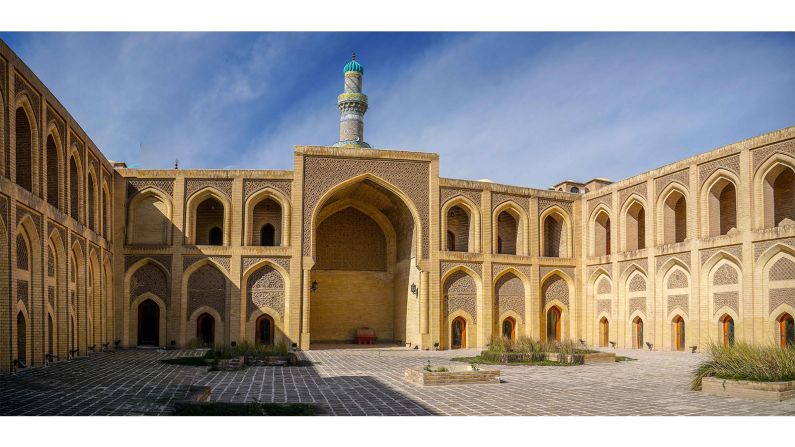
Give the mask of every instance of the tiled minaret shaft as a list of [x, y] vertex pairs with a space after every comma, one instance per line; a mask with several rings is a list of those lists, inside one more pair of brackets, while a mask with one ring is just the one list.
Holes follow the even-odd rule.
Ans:
[[338, 107], [340, 111], [340, 132], [339, 141], [334, 145], [341, 147], [371, 147], [364, 140], [364, 115], [368, 107], [368, 97], [362, 93], [363, 66], [356, 61], [354, 52], [351, 60], [344, 66], [344, 92], [338, 96]]

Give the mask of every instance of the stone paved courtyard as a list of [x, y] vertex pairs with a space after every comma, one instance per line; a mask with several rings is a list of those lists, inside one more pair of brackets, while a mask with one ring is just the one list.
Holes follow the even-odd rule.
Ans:
[[617, 350], [617, 354], [635, 357], [637, 361], [581, 366], [488, 366], [501, 369], [504, 383], [420, 388], [402, 381], [405, 367], [423, 365], [429, 360], [436, 366], [445, 365], [453, 356], [476, 355], [476, 351], [420, 352], [391, 348], [314, 350], [300, 354], [313, 366], [287, 367], [251, 367], [235, 372], [209, 372], [203, 367], [168, 365], [160, 363], [160, 359], [192, 354], [188, 351], [166, 351], [126, 350], [113, 353], [102, 353], [44, 368], [36, 368], [0, 377], [0, 415], [150, 415], [169, 414], [174, 399], [185, 398], [192, 386], [211, 386], [211, 400], [238, 402], [302, 402], [318, 404], [323, 414], [338, 415], [795, 415], [795, 400], [777, 403], [708, 396], [688, 390], [689, 374], [701, 358], [699, 354]]

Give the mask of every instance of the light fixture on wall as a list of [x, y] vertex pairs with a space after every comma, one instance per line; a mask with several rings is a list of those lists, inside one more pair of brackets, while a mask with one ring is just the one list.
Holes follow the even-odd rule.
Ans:
[[413, 294], [416, 296], [418, 296], [419, 289], [415, 283], [412, 283], [410, 289], [412, 294]]
[[314, 292], [315, 291], [318, 289], [318, 282], [316, 280], [311, 282], [310, 290]]

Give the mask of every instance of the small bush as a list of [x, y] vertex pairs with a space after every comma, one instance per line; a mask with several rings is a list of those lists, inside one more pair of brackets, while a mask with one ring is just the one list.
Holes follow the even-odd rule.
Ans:
[[716, 344], [710, 344], [707, 349], [709, 359], [701, 363], [694, 372], [694, 377], [691, 383], [691, 390], [700, 390], [703, 377], [714, 377], [730, 380], [747, 380], [765, 382], [771, 382], [795, 380], [795, 349], [784, 349], [774, 345], [754, 345], [738, 342], [731, 347], [726, 347]]
[[533, 339], [529, 337], [519, 336], [515, 342], [503, 337], [493, 337], [487, 351], [494, 353], [522, 353], [526, 354], [547, 352], [545, 353], [556, 353], [568, 355], [595, 353], [596, 351], [585, 349], [572, 340], [558, 341], [547, 342]]
[[289, 352], [288, 346], [286, 342], [282, 342], [272, 345], [253, 344], [249, 342], [245, 341], [234, 347], [226, 346], [213, 349], [207, 352], [206, 357], [217, 359], [228, 359], [241, 356], [259, 358], [273, 356], [286, 356]]

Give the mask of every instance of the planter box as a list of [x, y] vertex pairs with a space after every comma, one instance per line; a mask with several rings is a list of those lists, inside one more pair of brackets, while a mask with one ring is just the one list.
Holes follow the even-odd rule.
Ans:
[[500, 370], [480, 369], [476, 371], [469, 365], [455, 365], [453, 366], [444, 366], [450, 371], [444, 372], [428, 372], [422, 367], [406, 368], [404, 375], [404, 379], [418, 386], [429, 386], [463, 384], [500, 383]]
[[249, 356], [245, 357], [245, 366], [289, 366], [296, 365], [298, 361], [296, 354], [289, 354], [285, 356], [275, 356], [253, 357]]
[[770, 382], [742, 381], [723, 379], [712, 377], [705, 377], [702, 381], [702, 391], [706, 394], [721, 396], [754, 399], [772, 401], [780, 401], [795, 398], [795, 381], [779, 382]]
[[616, 359], [615, 353], [597, 352], [598, 353], [580, 354], [568, 355], [553, 353], [548, 353], [548, 359], [551, 361], [557, 361], [562, 363], [583, 364], [606, 363], [615, 363]]
[[481, 357], [490, 361], [502, 363], [511, 363], [537, 361], [547, 361], [576, 364], [609, 363], [615, 363], [616, 357], [614, 353], [599, 352], [586, 354], [565, 355], [556, 353], [548, 353], [544, 352], [540, 353], [495, 353], [487, 351], [481, 351]]

